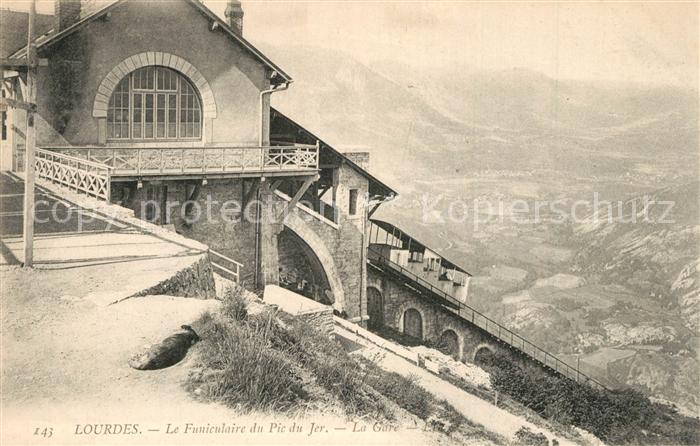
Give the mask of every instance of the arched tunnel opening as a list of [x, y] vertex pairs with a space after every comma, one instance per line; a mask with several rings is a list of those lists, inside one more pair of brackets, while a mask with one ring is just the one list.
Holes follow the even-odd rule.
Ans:
[[477, 365], [484, 366], [490, 366], [494, 364], [496, 357], [494, 349], [490, 345], [483, 344], [476, 347], [473, 357], [473, 363]]
[[369, 320], [368, 321], [368, 328], [372, 330], [381, 330], [384, 326], [384, 301], [381, 293], [376, 287], [371, 286], [367, 288], [367, 303]]
[[459, 338], [456, 332], [451, 329], [447, 329], [442, 333], [437, 346], [440, 351], [456, 360], [460, 360], [460, 355]]
[[322, 264], [311, 248], [295, 233], [288, 228], [284, 228], [278, 236], [278, 254], [280, 286], [289, 290], [329, 306], [334, 303], [333, 294], [325, 271]]

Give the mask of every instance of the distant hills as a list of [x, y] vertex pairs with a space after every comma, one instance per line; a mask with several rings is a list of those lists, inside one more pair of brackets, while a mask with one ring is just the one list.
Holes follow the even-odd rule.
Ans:
[[272, 96], [274, 105], [340, 148], [367, 147], [373, 154], [372, 167], [390, 180], [398, 166], [425, 180], [438, 171], [447, 176], [459, 176], [466, 172], [506, 169], [551, 169], [583, 175], [601, 175], [640, 171], [673, 177], [695, 174], [698, 166], [698, 109], [697, 92], [666, 86], [586, 82], [582, 81], [558, 81], [538, 73], [521, 69], [502, 71], [479, 71], [469, 67], [454, 66], [439, 70], [422, 70], [394, 62], [383, 62], [368, 66], [344, 54], [318, 48], [287, 46], [283, 48], [269, 47], [265, 51], [294, 77], [295, 82], [289, 91]]

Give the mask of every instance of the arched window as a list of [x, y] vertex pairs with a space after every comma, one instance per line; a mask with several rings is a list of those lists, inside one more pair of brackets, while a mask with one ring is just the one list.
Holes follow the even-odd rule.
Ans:
[[164, 67], [149, 66], [135, 70], [120, 81], [110, 98], [107, 117], [107, 138], [114, 140], [155, 140], [200, 139], [202, 132], [202, 124], [201, 101], [196, 91], [187, 79], [175, 71]]

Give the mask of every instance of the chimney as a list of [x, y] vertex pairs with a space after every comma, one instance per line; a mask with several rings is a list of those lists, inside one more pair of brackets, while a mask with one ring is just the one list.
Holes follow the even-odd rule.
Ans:
[[69, 27], [75, 23], [80, 19], [81, 11], [81, 0], [54, 0], [54, 31], [59, 32]]
[[370, 158], [370, 152], [345, 152], [342, 154], [348, 158], [360, 167], [365, 170], [369, 170]]
[[237, 34], [242, 36], [243, 24], [243, 18], [244, 14], [240, 0], [228, 0], [227, 6], [225, 10], [225, 15], [228, 24], [233, 31]]

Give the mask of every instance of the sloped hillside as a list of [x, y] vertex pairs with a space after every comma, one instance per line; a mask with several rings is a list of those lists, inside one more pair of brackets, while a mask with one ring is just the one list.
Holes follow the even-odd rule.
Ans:
[[626, 202], [619, 213], [616, 205], [613, 211], [613, 221], [608, 220], [608, 208], [604, 206], [576, 228], [576, 234], [586, 240], [576, 262], [583, 273], [600, 277], [599, 282], [621, 284], [637, 292], [640, 297], [656, 300], [665, 307], [680, 311], [689, 329], [697, 329], [698, 309], [694, 302], [697, 298], [697, 266], [700, 242], [700, 218], [698, 204], [700, 183], [694, 182], [680, 186], [668, 188], [653, 194], [636, 197]]

